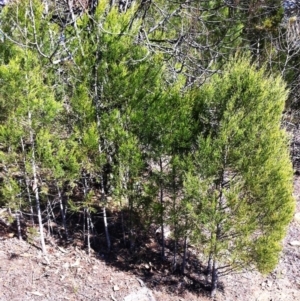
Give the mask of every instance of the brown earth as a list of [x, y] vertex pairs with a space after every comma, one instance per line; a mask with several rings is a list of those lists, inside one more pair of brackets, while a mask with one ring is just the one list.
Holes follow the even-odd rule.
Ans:
[[[202, 264], [192, 248], [190, 249], [186, 276], [173, 271], [170, 262], [171, 250], [166, 248], [167, 260], [162, 262], [160, 258], [160, 245], [153, 237], [142, 239], [137, 252], [133, 255], [118, 242], [120, 234], [116, 235], [113, 251], [109, 254], [105, 253], [105, 240], [102, 234], [96, 238], [101, 244], [92, 250], [89, 257], [82, 245], [82, 238], [78, 232], [77, 239], [73, 240], [68, 244], [54, 237], [49, 237], [47, 243], [47, 257], [44, 256], [38, 246], [38, 239], [30, 243], [18, 240], [10, 227], [6, 227], [0, 220], [0, 301], [70, 300], [129, 301], [151, 301], [155, 300], [149, 294], [142, 297], [132, 297], [134, 292], [145, 291], [146, 287], [152, 292], [156, 301], [209, 301], [208, 295], [209, 285], [203, 272]], [[295, 217], [291, 223], [286, 237], [283, 243], [283, 250], [277, 267], [271, 274], [264, 277], [256, 272], [248, 272], [222, 277], [216, 301], [300, 301], [300, 134], [293, 134], [292, 153], [295, 171], [294, 192], [297, 202]], [[115, 225], [112, 233], [116, 233], [120, 225]]]
[[[86, 251], [74, 246], [65, 248], [57, 246], [47, 247], [48, 254], [47, 257], [43, 256], [40, 250], [30, 245], [26, 241], [21, 241], [16, 238], [2, 238], [0, 242], [0, 301], [43, 300], [114, 300], [122, 300], [131, 293], [139, 290], [146, 285], [153, 288], [153, 293], [157, 300], [174, 300], [175, 293], [170, 293], [168, 288], [147, 280], [138, 277], [141, 272], [133, 273], [129, 271], [123, 271], [110, 265], [100, 256], [94, 252], [88, 257]], [[177, 295], [177, 300], [208, 300], [204, 298], [198, 299], [197, 295], [192, 293], [187, 292], [181, 296]], [[161, 278], [170, 278], [168, 281], [172, 282], [172, 275], [166, 275]], [[144, 265], [140, 264], [140, 269], [145, 269]], [[159, 289], [154, 289], [156, 285]]]
[[[47, 245], [48, 257], [43, 256], [41, 250], [35, 246], [38, 242], [29, 243], [18, 240], [10, 230], [0, 223], [0, 301], [47, 300], [78, 300], [121, 301], [131, 293], [139, 291], [143, 287], [147, 287], [152, 291], [156, 301], [194, 301], [199, 300], [208, 301], [208, 288], [205, 275], [201, 273], [201, 263], [195, 256], [191, 255], [187, 266], [189, 270], [186, 276], [171, 272], [170, 263], [160, 261], [160, 245], [154, 240], [149, 239], [135, 256], [130, 255], [129, 251], [124, 248], [108, 254], [92, 250], [89, 257], [79, 240], [66, 245], [54, 240], [49, 240]], [[296, 177], [294, 186], [297, 205], [295, 217], [290, 226], [284, 242], [283, 252], [277, 267], [270, 275], [264, 277], [257, 272], [248, 272], [227, 276], [221, 279], [220, 289], [217, 295], [217, 301], [300, 301], [300, 177]], [[143, 300], [154, 300], [149, 297]], [[189, 254], [194, 254], [191, 248]], [[136, 301], [143, 301], [139, 297]]]

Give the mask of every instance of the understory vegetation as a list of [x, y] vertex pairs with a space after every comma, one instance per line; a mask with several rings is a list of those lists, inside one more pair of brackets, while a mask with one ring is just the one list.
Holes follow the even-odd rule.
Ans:
[[62, 1], [14, 0], [2, 9], [0, 24], [0, 206], [8, 209], [10, 221], [15, 223], [20, 238], [37, 233], [42, 251], [47, 254], [44, 229], [50, 230], [53, 223], [60, 226], [59, 237], [70, 242], [75, 229], [81, 229], [85, 246], [89, 252], [96, 232], [95, 221], [101, 220], [106, 252], [113, 251], [115, 233], [110, 217], [117, 212], [122, 243], [133, 254], [139, 250], [139, 237], [154, 227], [159, 237], [162, 260], [167, 260], [165, 239], [169, 231], [172, 242], [172, 270], [185, 273], [188, 243], [200, 254], [208, 276], [212, 298], [216, 294], [219, 278], [229, 273], [246, 269], [255, 269], [267, 274], [275, 268], [281, 249], [281, 243], [294, 212], [293, 171], [289, 150], [290, 140], [282, 121], [296, 127], [298, 106], [299, 48], [297, 38], [298, 19], [291, 7], [283, 9], [280, 1], [105, 1]]

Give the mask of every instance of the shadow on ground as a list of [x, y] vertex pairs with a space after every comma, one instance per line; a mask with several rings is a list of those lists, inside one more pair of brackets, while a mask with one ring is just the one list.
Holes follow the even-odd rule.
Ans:
[[[163, 261], [161, 252], [162, 246], [160, 239], [156, 235], [156, 230], [158, 226], [153, 224], [146, 229], [142, 228], [142, 222], [135, 229], [140, 228], [135, 233], [134, 248], [130, 250], [130, 245], [128, 235], [128, 231], [123, 234], [122, 220], [128, 219], [128, 213], [117, 211], [115, 212], [107, 212], [109, 223], [109, 229], [111, 241], [111, 249], [108, 253], [103, 222], [103, 218], [96, 213], [92, 216], [93, 226], [90, 237], [91, 249], [98, 259], [119, 270], [132, 273], [149, 288], [161, 291], [165, 291], [179, 296], [188, 291], [199, 296], [209, 296], [210, 288], [210, 284], [204, 263], [200, 262], [199, 258], [195, 249], [190, 246], [188, 250], [185, 273], [181, 272], [183, 256], [183, 243], [179, 242], [177, 245], [178, 252], [177, 257], [177, 265], [174, 266], [174, 239], [167, 239], [165, 245], [165, 257]], [[51, 222], [51, 227], [45, 222], [45, 228], [48, 232], [46, 242], [53, 246], [56, 244], [61, 247], [66, 247], [75, 246], [87, 250], [87, 235], [83, 235], [83, 229], [78, 227], [83, 223], [81, 214], [73, 214], [68, 220], [68, 239], [67, 239], [58, 213], [55, 223]], [[32, 230], [29, 221], [23, 220], [21, 224], [22, 228], [22, 237], [39, 249], [38, 243], [32, 243], [30, 238]], [[1, 235], [13, 232], [17, 235], [17, 226], [14, 222], [9, 228], [0, 225]], [[223, 291], [222, 283], [220, 283], [218, 289]], [[134, 219], [137, 221], [138, 217]]]
[[[159, 290], [164, 290], [177, 295], [181, 295], [186, 291], [201, 296], [209, 296], [210, 290], [210, 282], [206, 270], [206, 266], [200, 261], [196, 251], [191, 245], [188, 250], [185, 273], [181, 272], [183, 256], [183, 243], [179, 242], [177, 245], [178, 252], [177, 257], [177, 264], [174, 268], [174, 246], [175, 244], [173, 239], [167, 239], [165, 246], [165, 258], [163, 261], [161, 252], [162, 246], [160, 239], [156, 235], [156, 230], [159, 226], [152, 224], [146, 229], [142, 229], [142, 223], [136, 223], [141, 227], [135, 226], [135, 232], [134, 249], [130, 249], [129, 235], [128, 231], [123, 234], [122, 220], [128, 220], [128, 212], [107, 212], [109, 223], [109, 229], [111, 241], [111, 251], [107, 252], [107, 246], [102, 218], [94, 217], [94, 234], [91, 238], [91, 247], [94, 251], [98, 259], [106, 262], [106, 264], [114, 267], [122, 271], [130, 272], [145, 283], [148, 288]], [[79, 245], [83, 248], [87, 249], [86, 241], [83, 245], [83, 236], [81, 230], [78, 229], [72, 233], [73, 241], [68, 243]], [[218, 289], [223, 292], [222, 282], [220, 283]], [[65, 240], [60, 240], [60, 245], [66, 245]], [[135, 222], [139, 219], [136, 216]]]

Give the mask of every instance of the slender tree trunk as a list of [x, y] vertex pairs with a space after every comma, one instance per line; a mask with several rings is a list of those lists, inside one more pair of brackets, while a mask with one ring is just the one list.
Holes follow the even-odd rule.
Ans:
[[63, 204], [62, 197], [58, 183], [56, 181], [56, 185], [58, 194], [60, 209], [63, 225], [65, 232], [65, 237], [67, 241], [68, 239], [68, 231], [66, 223], [66, 217], [64, 208]]
[[[46, 250], [45, 243], [43, 227], [41, 210], [40, 207], [40, 202], [38, 185], [38, 181], [36, 169], [35, 154], [35, 149], [33, 135], [32, 129], [30, 127], [30, 141], [32, 149], [32, 156], [31, 161], [33, 177], [32, 188], [33, 192], [35, 195], [36, 207], [38, 219], [40, 234], [40, 238], [42, 250], [43, 253], [46, 254]], [[31, 112], [28, 112], [28, 119], [31, 126]]]
[[183, 256], [182, 269], [182, 274], [185, 274], [186, 258], [187, 258], [187, 250], [188, 238], [186, 235], [184, 238], [184, 252]]
[[214, 258], [213, 263], [212, 270], [211, 287], [211, 298], [215, 298], [217, 290], [218, 282], [218, 268], [216, 260]]
[[16, 219], [17, 226], [18, 238], [20, 240], [22, 240], [21, 226], [20, 219], [20, 211], [15, 210], [17, 211], [15, 211]]
[[83, 57], [85, 56], [82, 44], [80, 37], [79, 31], [77, 25], [76, 19], [73, 9], [73, 1], [69, 0], [68, 1], [68, 5], [69, 11], [71, 15], [73, 26], [75, 30], [76, 36], [78, 40], [80, 49], [81, 50], [81, 54]]
[[38, 189], [38, 182], [36, 176], [36, 169], [34, 160], [32, 161], [33, 177], [34, 178], [33, 181], [32, 188], [35, 195], [36, 205], [37, 214], [40, 233], [40, 238], [42, 250], [43, 253], [46, 254], [46, 250], [45, 243], [43, 228], [42, 217], [40, 206], [39, 192]]
[[165, 260], [165, 244], [164, 225], [164, 203], [163, 196], [164, 198], [163, 185], [163, 169], [162, 160], [161, 157], [159, 161], [160, 169], [160, 195], [161, 213], [161, 217], [160, 215], [161, 223], [161, 233], [162, 239], [161, 244], [162, 242], [161, 253], [162, 259]]
[[111, 248], [111, 244], [110, 237], [108, 229], [108, 226], [106, 212], [106, 208], [107, 207], [103, 206], [103, 217], [104, 221], [105, 233], [106, 237], [107, 245], [108, 252], [110, 252]]
[[[221, 224], [218, 222], [216, 226], [215, 238], [213, 252], [212, 268], [211, 279], [211, 298], [215, 298], [217, 290], [219, 274], [218, 276], [218, 265], [216, 256], [217, 254], [217, 244], [220, 238], [221, 232]], [[224, 177], [224, 171], [223, 171], [221, 176], [221, 180], [219, 185], [219, 189], [220, 193], [218, 203], [216, 207], [217, 210], [221, 210], [222, 208], [223, 194], [223, 189], [222, 185]]]
[[[121, 221], [122, 233], [124, 246], [126, 246], [126, 238], [125, 231], [124, 216], [123, 207], [124, 209], [122, 202], [122, 197], [120, 200], [121, 216]], [[122, 187], [122, 177], [123, 179], [121, 168], [119, 170], [119, 187]], [[128, 201], [126, 204], [127, 207], [128, 203]]]
[[34, 173], [33, 180], [32, 189], [35, 195], [36, 204], [36, 208], [37, 212], [38, 220], [40, 234], [40, 238], [42, 250], [45, 255], [46, 253], [45, 243], [44, 236], [43, 225], [42, 220], [42, 216], [40, 206], [40, 201], [38, 187], [38, 182], [36, 176], [36, 172], [34, 160], [32, 161], [33, 175]]
[[[94, 227], [92, 222], [88, 203], [86, 203], [84, 209], [84, 230], [83, 228], [84, 234], [84, 242], [87, 244], [88, 248], [88, 253], [90, 256], [90, 248], [91, 244], [90, 243], [91, 231], [93, 231]], [[85, 172], [83, 172], [83, 190], [85, 201], [88, 194], [89, 189], [89, 185], [87, 180], [87, 176]], [[63, 211], [65, 216], [66, 216], [65, 209], [67, 207], [63, 206]]]
[[86, 210], [87, 229], [87, 240], [88, 252], [89, 257], [90, 255], [90, 215], [88, 207]]
[[161, 242], [162, 246], [161, 247], [161, 254], [163, 261], [165, 258], [165, 243], [164, 226], [164, 216], [163, 199], [163, 191], [161, 187], [160, 192], [160, 200], [162, 208], [161, 209], [161, 240], [162, 238]]
[[124, 214], [122, 209], [121, 212], [121, 219], [122, 229], [123, 241], [125, 247], [126, 245], [126, 238], [125, 234], [124, 219]]
[[21, 142], [23, 157], [24, 171], [24, 175], [26, 190], [27, 195], [29, 204], [30, 212], [30, 218], [32, 226], [34, 225], [34, 220], [33, 216], [34, 216], [32, 203], [30, 189], [30, 183], [28, 175], [26, 171], [26, 159], [24, 143], [23, 138], [21, 138]]
[[129, 233], [130, 237], [130, 251], [133, 252], [135, 247], [135, 239], [136, 239], [134, 231], [133, 222], [133, 215], [132, 217], [133, 209], [133, 203], [132, 196], [130, 196], [128, 202], [129, 200], [129, 225], [130, 229]]
[[68, 230], [67, 219], [67, 213], [68, 205], [68, 201], [61, 200], [63, 201], [62, 205], [63, 203], [63, 213], [65, 217], [66, 221], [65, 220], [66, 224], [66, 231], [67, 231], [66, 233], [66, 237], [68, 241], [70, 239]]
[[[101, 106], [101, 95], [103, 88], [101, 85], [99, 88], [98, 77], [98, 66], [99, 68], [98, 62], [100, 61], [101, 55], [101, 51], [99, 47], [96, 52], [96, 62], [97, 62], [94, 67], [94, 102], [96, 110], [96, 114], [97, 126], [99, 135], [100, 137], [101, 128], [100, 130], [101, 122], [100, 114]], [[106, 211], [106, 204], [105, 204], [107, 199], [105, 194], [103, 176], [103, 170], [100, 174], [101, 192], [101, 201], [104, 202], [103, 207], [103, 217], [107, 246], [108, 252], [110, 252], [111, 248], [111, 242], [109, 233], [108, 226]], [[101, 142], [99, 138], [98, 143], [98, 151], [101, 156], [102, 152]], [[99, 38], [100, 32], [98, 28], [98, 30], [96, 44], [100, 46]]]
[[175, 231], [174, 234], [175, 232], [174, 247], [173, 263], [173, 272], [175, 272], [177, 268], [177, 259], [178, 245], [178, 241], [176, 235], [176, 229]]
[[176, 271], [177, 265], [178, 239], [178, 228], [177, 226], [178, 222], [176, 206], [177, 194], [176, 195], [177, 190], [176, 179], [176, 170], [174, 165], [173, 164], [172, 171], [172, 177], [173, 195], [173, 218], [174, 236], [174, 247], [173, 266], [173, 272]]
[[131, 252], [133, 252], [135, 247], [135, 237], [133, 221], [133, 201], [132, 196], [128, 196], [128, 186], [127, 184], [129, 180], [129, 172], [127, 167], [126, 169], [123, 180], [124, 189], [126, 192], [126, 196], [127, 204], [129, 211], [129, 242], [130, 246], [129, 247]]
[[95, 233], [96, 232], [95, 229], [92, 219], [91, 213], [89, 210], [89, 218], [90, 232], [93, 238], [93, 242], [95, 243], [96, 242]]
[[[48, 220], [52, 220], [51, 219], [56, 223], [57, 222], [56, 219], [55, 214], [54, 214], [52, 206], [50, 201], [48, 197], [47, 198], [47, 216]], [[60, 233], [59, 234], [60, 236]]]
[[209, 256], [206, 269], [206, 284], [210, 283], [209, 282], [212, 270], [212, 259], [213, 253], [211, 250], [209, 253]]
[[47, 237], [48, 235], [52, 236], [53, 232], [53, 229], [51, 223], [51, 217], [50, 215], [51, 213], [49, 209], [50, 205], [48, 204], [50, 203], [48, 199], [46, 210], [47, 212]]
[[[105, 231], [106, 240], [107, 244], [107, 249], [109, 253], [111, 249], [111, 242], [108, 228], [108, 224], [106, 210], [106, 197], [104, 187], [104, 183], [102, 174], [100, 175], [101, 189], [101, 201], [103, 204], [102, 210], [103, 214], [103, 219]], [[100, 144], [99, 147], [100, 149]]]
[[207, 266], [207, 273], [209, 276], [212, 270], [212, 252], [210, 252], [208, 261]]
[[32, 203], [31, 195], [29, 187], [28, 179], [26, 179], [26, 190], [28, 198], [30, 211], [30, 216], [31, 224], [33, 227], [35, 223], [34, 220], [34, 214], [33, 210]]
[[[217, 256], [217, 245], [220, 239], [221, 233], [222, 228], [220, 222], [218, 221], [216, 225], [215, 238], [213, 252], [213, 262], [212, 266], [211, 283], [211, 298], [214, 298], [216, 294], [217, 290], [219, 274], [218, 276], [218, 264], [216, 256]], [[223, 201], [223, 192], [224, 172], [225, 168], [224, 167], [222, 171], [221, 171], [219, 184], [217, 184], [218, 189], [219, 191], [218, 204], [216, 204], [216, 209], [215, 207], [216, 212], [220, 212], [222, 211]], [[226, 166], [226, 155], [224, 158], [224, 166]]]
[[85, 245], [86, 242], [86, 208], [84, 208], [83, 211], [83, 241]]
[[[88, 255], [90, 255], [90, 235], [89, 230], [90, 232], [89, 217], [89, 210], [86, 204], [85, 203], [84, 214], [84, 226], [83, 230], [84, 234], [84, 243], [86, 243], [88, 247]], [[87, 176], [84, 171], [83, 174], [83, 190], [85, 201], [88, 193], [88, 189]]]

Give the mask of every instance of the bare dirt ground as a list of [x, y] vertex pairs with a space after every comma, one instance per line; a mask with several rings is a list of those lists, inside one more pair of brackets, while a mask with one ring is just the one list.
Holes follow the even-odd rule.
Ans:
[[[0, 301], [49, 300], [61, 300], [140, 301], [208, 301], [208, 291], [209, 287], [203, 273], [201, 275], [201, 261], [191, 255], [189, 261], [187, 274], [183, 276], [178, 273], [172, 273], [169, 262], [162, 262], [160, 258], [160, 247], [157, 242], [152, 239], [148, 240], [136, 255], [132, 256], [126, 248], [116, 250], [108, 254], [92, 250], [89, 257], [79, 240], [74, 240], [71, 244], [65, 245], [54, 240], [49, 240], [47, 245], [48, 257], [43, 256], [40, 249], [24, 241], [18, 240], [10, 229], [0, 224]], [[290, 225], [284, 244], [282, 255], [276, 269], [269, 275], [265, 277], [255, 272], [248, 272], [228, 276], [221, 279], [221, 284], [216, 301], [295, 301], [300, 300], [300, 177], [296, 175], [294, 188], [297, 205], [294, 219]], [[147, 294], [143, 297], [136, 297], [131, 294], [147, 287], [153, 295]], [[38, 246], [38, 240], [34, 243]]]
[[[0, 301], [47, 300], [101, 300], [105, 301], [109, 300], [118, 301], [122, 300], [131, 293], [139, 290], [145, 286], [153, 287], [153, 293], [156, 300], [207, 300], [203, 298], [198, 299], [197, 295], [188, 292], [174, 299], [174, 294], [171, 293], [168, 288], [161, 288], [158, 282], [158, 288], [156, 291], [152, 282], [138, 277], [139, 272], [134, 274], [129, 271], [123, 271], [107, 264], [103, 258], [94, 252], [88, 257], [86, 251], [74, 246], [65, 248], [57, 246], [47, 247], [48, 251], [47, 257], [43, 256], [41, 251], [24, 241], [20, 241], [16, 238], [1, 237], [0, 246]], [[141, 264], [141, 270], [145, 266]], [[165, 275], [166, 278], [173, 277]]]
[[[20, 241], [15, 237], [10, 238], [11, 234], [8, 229], [1, 227], [0, 251], [0, 301], [47, 300], [78, 300], [121, 301], [131, 293], [139, 290], [145, 286], [150, 288], [156, 301], [180, 301], [209, 300], [203, 281], [192, 274], [188, 276], [181, 276], [171, 273], [168, 265], [163, 266], [159, 261], [159, 247], [153, 243], [148, 245], [147, 254], [143, 259], [137, 260], [130, 259], [126, 253], [119, 252], [110, 256], [92, 251], [90, 256], [86, 255], [86, 250], [75, 244], [67, 246], [59, 246], [54, 243], [47, 245], [48, 257], [43, 256], [40, 250], [24, 241]], [[277, 267], [271, 274], [265, 277], [255, 272], [247, 272], [240, 274], [228, 276], [222, 279], [223, 288], [218, 292], [217, 301], [293, 301], [300, 300], [300, 221], [299, 214], [295, 214], [295, 218], [291, 224], [286, 238], [281, 258]], [[300, 213], [300, 179], [298, 176], [295, 180], [295, 195], [297, 199], [297, 212]], [[153, 300], [149, 297], [146, 301]]]

